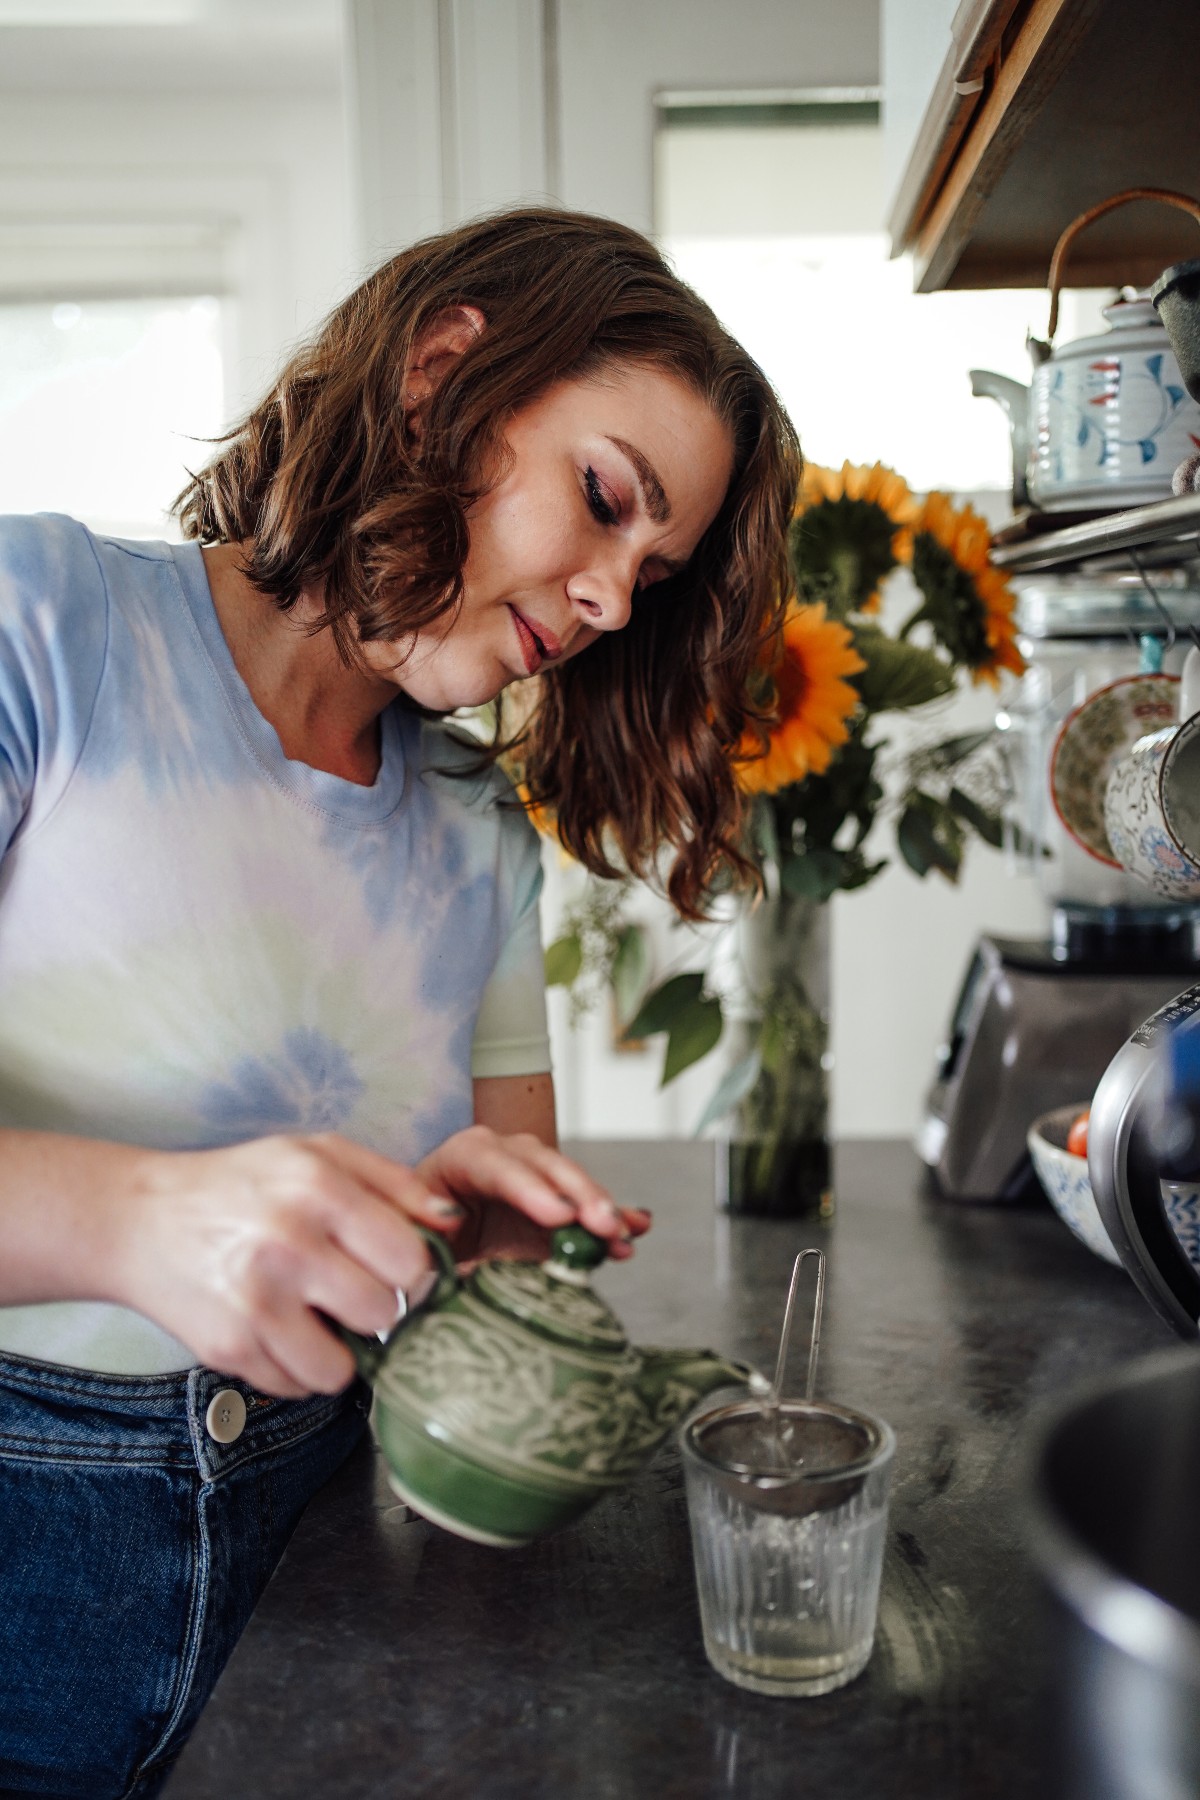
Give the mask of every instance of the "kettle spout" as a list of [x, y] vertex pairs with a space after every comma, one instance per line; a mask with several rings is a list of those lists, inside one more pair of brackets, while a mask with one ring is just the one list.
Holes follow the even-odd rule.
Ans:
[[1027, 386], [1011, 378], [989, 370], [974, 369], [969, 371], [972, 395], [992, 398], [1004, 409], [1009, 424], [1012, 455], [1012, 496], [1014, 508], [1022, 508], [1031, 504], [1026, 478], [1031, 449], [1029, 414], [1030, 391]]
[[770, 1385], [766, 1378], [748, 1365], [727, 1359], [707, 1350], [642, 1349], [642, 1365], [637, 1382], [639, 1393], [650, 1414], [664, 1431], [679, 1420], [703, 1396], [722, 1387], [737, 1386], [757, 1394], [768, 1392]]

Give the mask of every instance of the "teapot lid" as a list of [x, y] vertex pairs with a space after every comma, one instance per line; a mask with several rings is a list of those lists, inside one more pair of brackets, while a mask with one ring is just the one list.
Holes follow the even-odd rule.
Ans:
[[589, 1272], [607, 1257], [606, 1242], [576, 1223], [556, 1230], [551, 1238], [551, 1255], [543, 1264], [497, 1259], [481, 1264], [468, 1279], [471, 1291], [496, 1310], [511, 1316], [546, 1338], [607, 1354], [619, 1353], [627, 1349], [628, 1339], [620, 1321], [590, 1285]]
[[1150, 297], [1133, 289], [1124, 289], [1118, 299], [1102, 307], [1101, 312], [1112, 330], [1121, 330], [1135, 328], [1165, 328]]

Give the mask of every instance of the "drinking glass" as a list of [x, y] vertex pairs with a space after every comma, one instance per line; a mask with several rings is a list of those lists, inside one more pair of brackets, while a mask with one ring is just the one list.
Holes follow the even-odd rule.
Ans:
[[826, 1402], [784, 1399], [774, 1410], [746, 1398], [694, 1414], [683, 1428], [682, 1444], [690, 1525], [705, 1649], [713, 1668], [737, 1685], [768, 1695], [812, 1696], [828, 1692], [857, 1677], [870, 1657], [874, 1640], [895, 1436], [887, 1424], [864, 1412]]

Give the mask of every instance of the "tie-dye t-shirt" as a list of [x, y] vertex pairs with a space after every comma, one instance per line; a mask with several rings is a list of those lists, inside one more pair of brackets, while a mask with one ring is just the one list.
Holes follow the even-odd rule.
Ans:
[[[541, 875], [536, 837], [499, 772], [474, 775], [470, 748], [394, 703], [382, 716], [382, 769], [369, 788], [288, 759], [239, 675], [220, 628], [198, 546], [104, 540], [64, 517], [0, 519], [0, 1127], [55, 1131], [167, 1149], [213, 1148], [271, 1133], [334, 1130], [409, 1164], [472, 1121], [472, 1076], [525, 1074], [549, 1068], [537, 906]], [[161, 1373], [195, 1361], [183, 1346], [137, 1313], [103, 1304], [60, 1303], [0, 1310], [0, 1350], [117, 1373]]]

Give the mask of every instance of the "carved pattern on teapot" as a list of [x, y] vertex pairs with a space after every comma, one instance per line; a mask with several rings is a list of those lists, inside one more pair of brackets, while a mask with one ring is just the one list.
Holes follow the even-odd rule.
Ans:
[[537, 1316], [573, 1336], [585, 1336], [602, 1343], [620, 1347], [627, 1341], [606, 1304], [589, 1289], [548, 1281], [540, 1266], [512, 1261], [479, 1272], [481, 1290], [527, 1312], [536, 1311]]
[[612, 1359], [613, 1369], [597, 1370], [597, 1361], [530, 1346], [528, 1337], [512, 1341], [492, 1324], [457, 1308], [423, 1318], [405, 1333], [402, 1355], [384, 1373], [381, 1386], [389, 1402], [419, 1420], [436, 1419], [456, 1446], [490, 1464], [532, 1470], [565, 1482], [619, 1482], [633, 1473], [695, 1398], [695, 1390], [682, 1382], [666, 1381], [651, 1407], [630, 1381], [626, 1358]]

